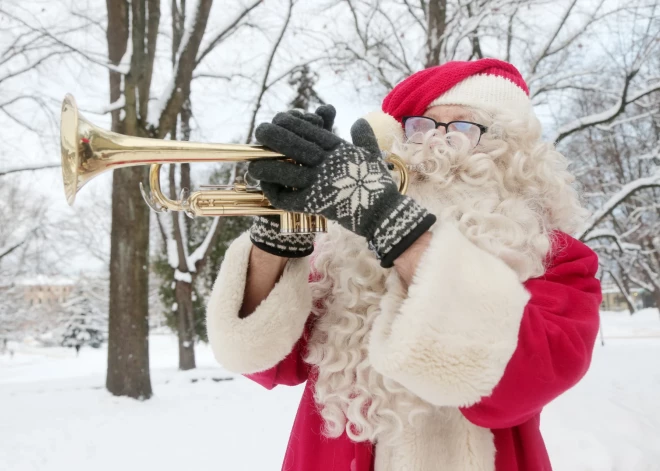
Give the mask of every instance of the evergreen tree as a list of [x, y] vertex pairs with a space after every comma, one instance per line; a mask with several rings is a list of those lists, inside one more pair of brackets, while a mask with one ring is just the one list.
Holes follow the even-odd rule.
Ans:
[[288, 82], [295, 91], [295, 95], [289, 104], [292, 108], [310, 111], [317, 106], [326, 104], [324, 100], [316, 93], [315, 87], [319, 79], [319, 75], [311, 70], [309, 65], [305, 64], [292, 72]]
[[107, 322], [102, 313], [86, 295], [82, 289], [77, 289], [74, 294], [62, 307], [66, 316], [66, 321], [61, 338], [61, 346], [73, 347], [79, 350], [84, 344], [95, 348], [99, 348], [105, 339], [105, 334]]

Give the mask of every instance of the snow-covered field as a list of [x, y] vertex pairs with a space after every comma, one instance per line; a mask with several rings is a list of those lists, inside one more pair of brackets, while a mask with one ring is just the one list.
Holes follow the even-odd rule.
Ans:
[[[152, 380], [155, 396], [145, 403], [112, 396], [104, 390], [105, 350], [83, 349], [78, 359], [71, 349], [47, 348], [19, 344], [13, 357], [0, 355], [0, 470], [78, 471], [189, 470], [200, 471], [279, 470], [290, 429], [302, 388], [278, 388], [267, 391], [245, 379], [228, 373], [216, 365], [207, 346], [197, 348], [198, 370], [183, 373], [176, 370], [176, 339], [169, 335], [152, 335], [151, 343]], [[660, 318], [656, 310], [645, 310], [631, 317], [624, 313], [603, 313], [603, 330], [606, 346], [597, 345], [591, 370], [581, 383], [549, 406], [542, 417], [544, 433], [556, 471], [660, 471]]]

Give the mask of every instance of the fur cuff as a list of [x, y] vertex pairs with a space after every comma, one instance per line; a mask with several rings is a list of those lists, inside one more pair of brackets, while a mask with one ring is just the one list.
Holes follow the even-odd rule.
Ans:
[[209, 341], [217, 361], [230, 371], [241, 374], [255, 373], [269, 369], [277, 364], [288, 355], [303, 333], [304, 326], [312, 307], [312, 296], [308, 285], [309, 269], [309, 258], [292, 259], [288, 261], [282, 276], [266, 299], [256, 308], [255, 312], [243, 319], [238, 317], [244, 294], [248, 264], [252, 245], [247, 231], [229, 247], [212, 291], [207, 308], [207, 328]]
[[391, 274], [387, 283], [387, 294], [381, 302], [382, 313], [375, 320], [371, 335], [369, 349], [370, 360], [375, 369], [385, 376], [395, 380], [426, 401], [435, 405], [459, 407], [474, 404], [482, 397], [489, 396], [499, 381], [516, 347], [520, 323], [529, 295], [520, 282], [515, 272], [499, 259], [474, 245], [455, 227], [449, 224], [436, 226], [430, 245], [419, 264], [407, 294], [396, 273]]

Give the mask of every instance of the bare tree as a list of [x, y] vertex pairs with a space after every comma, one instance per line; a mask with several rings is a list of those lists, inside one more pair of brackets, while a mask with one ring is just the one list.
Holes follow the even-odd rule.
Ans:
[[30, 13], [18, 5], [2, 4], [0, 8], [0, 16], [4, 20], [0, 26], [0, 37], [6, 33], [13, 39], [0, 44], [0, 115], [22, 128], [30, 131], [35, 137], [41, 137], [42, 130], [34, 116], [30, 119], [25, 118], [24, 107], [28, 106], [35, 110], [39, 115], [54, 124], [57, 118], [49, 105], [47, 96], [39, 91], [16, 86], [35, 74], [40, 72], [51, 63], [67, 55], [71, 54], [71, 50], [56, 37], [65, 38], [84, 23], [78, 20], [66, 25], [52, 23], [46, 28], [36, 27], [25, 20]]
[[[37, 196], [25, 199], [24, 189], [12, 181], [5, 181], [0, 187], [0, 268], [14, 275], [20, 274], [21, 270], [19, 261], [26, 256], [27, 252], [35, 242], [43, 238], [47, 229], [44, 219], [46, 208], [45, 200]], [[11, 257], [14, 262], [12, 267], [6, 266]]]
[[[220, 233], [225, 225], [225, 219], [219, 218], [214, 220], [197, 244], [193, 243], [192, 231], [198, 227], [192, 225], [190, 220], [181, 213], [173, 213], [169, 219], [159, 216], [159, 226], [163, 240], [163, 246], [166, 250], [168, 263], [172, 270], [173, 281], [166, 279], [165, 284], [174, 283], [174, 303], [172, 309], [177, 318], [177, 329], [179, 341], [179, 369], [186, 370], [195, 367], [194, 345], [196, 340], [195, 329], [196, 324], [193, 303], [195, 282], [204, 267]], [[273, 84], [270, 78], [278, 50], [287, 31], [293, 12], [294, 0], [289, 0], [287, 10], [281, 27], [265, 60], [262, 79], [256, 95], [246, 136], [246, 142], [250, 142], [258, 114], [264, 97]], [[199, 55], [200, 59], [207, 55], [213, 48], [220, 48], [236, 32], [249, 13], [262, 2], [254, 1], [238, 12], [235, 18], [227, 22], [225, 28], [216, 33], [209, 45]], [[183, 100], [178, 118], [173, 121], [169, 136], [173, 139], [189, 140], [191, 130], [190, 121], [193, 115], [189, 84], [184, 90]], [[182, 190], [192, 188], [192, 182], [189, 164], [181, 164], [178, 169], [171, 165], [169, 173], [169, 182], [171, 197], [176, 198]], [[174, 11], [173, 20], [173, 67], [177, 66], [175, 52], [181, 47], [179, 43], [184, 35], [186, 18], [184, 2], [173, 2]], [[236, 171], [230, 172], [228, 184], [233, 184], [236, 176]], [[277, 82], [283, 78], [278, 76]]]
[[502, 36], [502, 25], [515, 15], [521, 5], [531, 5], [542, 2], [518, 0], [481, 0], [461, 2], [446, 0], [423, 1], [419, 2], [386, 0], [377, 2], [365, 0], [346, 0], [332, 3], [337, 23], [349, 23], [353, 28], [340, 28], [327, 50], [328, 58], [331, 65], [336, 71], [353, 73], [356, 82], [370, 86], [374, 80], [386, 91], [407, 76], [422, 68], [438, 65], [449, 60], [464, 60], [483, 57], [488, 51], [483, 51], [481, 37]]
[[[660, 47], [658, 43], [660, 24], [655, 13], [659, 5], [630, 9], [628, 42], [623, 42], [611, 52], [613, 56], [622, 58], [622, 73], [603, 76], [601, 83], [581, 92], [582, 97], [574, 108], [581, 117], [560, 128], [557, 135], [561, 140], [562, 148], [576, 156], [582, 166], [577, 170], [594, 212], [577, 236], [590, 243], [601, 255], [601, 262], [624, 296], [628, 296], [632, 286], [650, 294], [656, 306], [660, 307], [660, 240], [657, 235], [660, 230], [660, 105]], [[627, 20], [623, 14], [617, 21]]]

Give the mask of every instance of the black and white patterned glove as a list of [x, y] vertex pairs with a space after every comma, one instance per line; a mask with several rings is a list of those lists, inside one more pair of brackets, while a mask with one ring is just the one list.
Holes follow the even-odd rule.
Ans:
[[[281, 257], [294, 258], [304, 257], [313, 253], [315, 234], [281, 234], [280, 229], [280, 216], [256, 216], [250, 230], [250, 237], [253, 244], [267, 252]], [[336, 111], [332, 105], [323, 105], [318, 107], [315, 113], [304, 113], [297, 110], [287, 111], [290, 115], [332, 132]]]
[[351, 129], [353, 145], [325, 130], [290, 114], [280, 113], [274, 118], [272, 123], [262, 124], [257, 128], [255, 135], [262, 144], [291, 158], [295, 163], [270, 160], [250, 162], [248, 172], [261, 181], [261, 188], [274, 206], [289, 211], [320, 214], [365, 238], [380, 260], [383, 267], [391, 267], [395, 259], [435, 223], [436, 218], [411, 198], [400, 194], [378, 147], [377, 140], [368, 122], [363, 119], [358, 120]]

